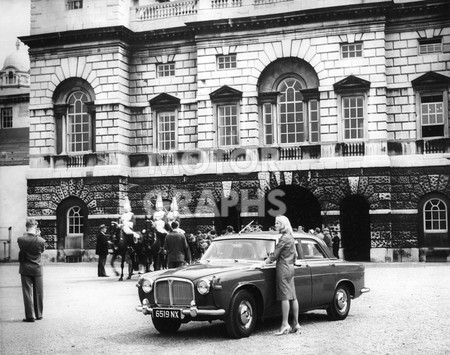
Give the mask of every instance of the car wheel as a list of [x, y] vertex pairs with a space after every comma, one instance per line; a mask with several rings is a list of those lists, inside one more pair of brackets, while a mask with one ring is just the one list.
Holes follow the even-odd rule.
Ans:
[[181, 326], [181, 322], [180, 320], [172, 319], [168, 319], [156, 318], [152, 317], [152, 320], [155, 327], [158, 331], [159, 332], [163, 334], [167, 334], [176, 333], [180, 327]]
[[232, 299], [228, 315], [226, 319], [226, 329], [230, 337], [235, 338], [249, 337], [254, 330], [256, 323], [257, 317], [255, 300], [251, 293], [245, 290], [239, 290]]
[[342, 320], [346, 318], [349, 312], [351, 303], [351, 299], [350, 294], [348, 288], [344, 285], [339, 285], [336, 289], [332, 300], [329, 305], [327, 309], [327, 313], [329, 317], [333, 320]]

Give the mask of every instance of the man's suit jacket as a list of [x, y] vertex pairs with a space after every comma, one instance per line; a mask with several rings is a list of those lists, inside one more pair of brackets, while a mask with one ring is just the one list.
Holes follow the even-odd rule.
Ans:
[[185, 260], [189, 255], [189, 250], [185, 236], [183, 234], [174, 232], [170, 232], [165, 239], [164, 248], [167, 252], [167, 258], [168, 262], [180, 262]]
[[41, 237], [31, 233], [26, 232], [17, 240], [20, 250], [24, 255], [24, 261], [21, 262], [19, 268], [19, 273], [23, 275], [34, 276], [38, 276], [42, 275], [42, 268], [41, 257], [42, 253], [45, 249], [45, 240]]

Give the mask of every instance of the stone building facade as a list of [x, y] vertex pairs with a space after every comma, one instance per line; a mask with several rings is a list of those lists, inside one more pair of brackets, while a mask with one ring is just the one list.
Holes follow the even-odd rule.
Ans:
[[59, 260], [69, 255], [91, 256], [99, 225], [118, 218], [128, 197], [140, 228], [154, 209], [156, 198], [161, 195], [168, 207], [174, 197], [179, 206], [182, 227], [188, 232], [215, 229], [219, 232], [231, 224], [237, 229], [253, 220], [268, 229], [276, 213], [286, 213], [293, 225], [305, 228], [326, 227], [342, 236], [342, 255], [349, 260], [395, 261], [416, 260], [426, 261], [447, 260], [450, 254], [450, 136], [449, 127], [450, 33], [449, 4], [445, 1], [359, 1], [237, 0], [181, 0], [166, 2], [135, 0], [31, 1], [31, 36], [20, 38], [30, 47], [31, 69], [30, 104], [30, 167], [28, 171], [28, 214], [39, 219], [51, 253]]

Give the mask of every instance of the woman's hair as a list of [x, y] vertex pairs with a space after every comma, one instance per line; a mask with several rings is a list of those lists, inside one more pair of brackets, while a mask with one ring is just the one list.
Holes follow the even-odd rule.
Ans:
[[286, 216], [281, 215], [276, 217], [276, 221], [277, 221], [281, 224], [281, 228], [280, 231], [283, 232], [289, 233], [293, 233], [293, 230], [291, 224], [289, 220]]

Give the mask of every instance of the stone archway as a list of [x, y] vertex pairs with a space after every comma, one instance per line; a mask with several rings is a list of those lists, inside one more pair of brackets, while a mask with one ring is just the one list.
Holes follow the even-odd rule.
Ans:
[[[239, 232], [241, 225], [240, 210], [240, 206], [237, 205], [224, 203], [225, 196], [217, 205], [221, 207], [220, 208], [220, 215], [216, 215], [214, 219], [214, 227], [216, 231], [219, 235], [223, 234], [226, 230], [227, 226], [232, 226], [235, 232]], [[219, 211], [219, 209], [215, 210]], [[229, 199], [226, 200], [229, 201]]]
[[343, 199], [341, 203], [340, 214], [341, 236], [342, 240], [341, 244], [344, 250], [344, 259], [351, 261], [370, 261], [370, 249], [371, 245], [369, 205], [364, 197], [357, 195], [352, 195]]
[[[71, 196], [61, 201], [56, 210], [57, 224], [57, 257], [58, 261], [81, 261], [85, 249], [89, 249], [89, 224], [88, 219], [89, 211], [87, 205], [79, 198]], [[74, 209], [75, 208], [78, 214], [79, 218], [78, 224], [80, 229], [76, 231], [71, 231], [68, 225], [68, 221], [71, 217], [67, 214]], [[69, 235], [73, 232], [79, 232], [81, 240], [75, 244], [68, 242]]]
[[301, 226], [307, 231], [322, 226], [321, 207], [317, 199], [309, 190], [297, 185], [281, 185], [267, 193], [265, 197], [265, 215], [263, 221], [263, 228], [267, 229], [274, 225], [275, 215], [283, 214], [288, 217], [293, 228]]

